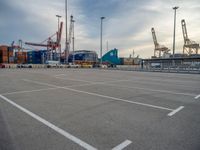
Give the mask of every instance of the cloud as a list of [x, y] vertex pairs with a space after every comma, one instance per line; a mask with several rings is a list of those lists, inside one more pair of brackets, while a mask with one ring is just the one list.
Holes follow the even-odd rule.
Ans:
[[[177, 6], [181, 7], [177, 11], [176, 49], [177, 52], [182, 52], [183, 40], [181, 24], [181, 19], [185, 19], [186, 21], [189, 37], [200, 44], [200, 32], [199, 28], [200, 22], [200, 5], [199, 0], [187, 1], [189, 0], [172, 0], [168, 1], [162, 0], [111, 0], [68, 0], [69, 17], [73, 13], [75, 21], [75, 47], [78, 49], [85, 49], [96, 50], [99, 54], [100, 40], [100, 17], [105, 16], [106, 18], [103, 22], [103, 48], [106, 49], [106, 42], [109, 41], [109, 48], [118, 48], [120, 56], [129, 56], [134, 48], [136, 54], [138, 54], [144, 58], [150, 57], [153, 53], [154, 47], [151, 32], [151, 27], [155, 27], [157, 38], [159, 43], [172, 49], [173, 25], [173, 21], [174, 13], [172, 9], [173, 6]], [[65, 22], [65, 1], [51, 0], [20, 0], [16, 1], [10, 0], [0, 0], [0, 34], [1, 32], [0, 42], [3, 43], [10, 44], [14, 40], [22, 39], [25, 41], [40, 42], [57, 31], [57, 19], [54, 15], [58, 14], [62, 16], [61, 20]], [[65, 31], [64, 29], [62, 39], [62, 47], [65, 48]]]

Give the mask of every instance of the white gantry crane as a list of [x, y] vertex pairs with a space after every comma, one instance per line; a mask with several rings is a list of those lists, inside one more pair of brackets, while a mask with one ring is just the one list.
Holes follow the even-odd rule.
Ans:
[[157, 41], [157, 40], [154, 28], [151, 28], [152, 35], [154, 44], [155, 46], [154, 53], [154, 57], [159, 58], [163, 57], [163, 55], [169, 53], [170, 49], [169, 49], [165, 46], [164, 45], [160, 45]]
[[187, 54], [189, 55], [194, 54], [198, 54], [199, 44], [194, 41], [191, 41], [188, 37], [186, 25], [186, 23], [184, 19], [181, 21], [183, 35], [184, 41], [183, 50], [183, 54]]
[[74, 42], [72, 41], [74, 38], [74, 34], [73, 36], [74, 29], [74, 25], [75, 19], [74, 21], [72, 14], [70, 17], [70, 24], [69, 33], [67, 46], [69, 46], [67, 48], [70, 52], [70, 48], [71, 42]]

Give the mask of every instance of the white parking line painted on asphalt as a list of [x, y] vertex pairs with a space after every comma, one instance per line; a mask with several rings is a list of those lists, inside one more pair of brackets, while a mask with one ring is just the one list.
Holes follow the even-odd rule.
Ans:
[[50, 87], [60, 88], [60, 86], [57, 86], [55, 85], [42, 82], [30, 80], [28, 79], [22, 79], [23, 81], [35, 83], [41, 85], [52, 86]]
[[62, 77], [56, 77], [56, 76], [54, 77], [60, 79], [64, 80], [77, 81], [85, 82], [90, 83], [91, 83], [91, 85], [95, 84], [99, 84], [112, 83], [120, 82], [127, 81], [131, 81], [129, 80], [117, 80], [104, 82], [102, 81], [91, 81], [85, 80], [75, 79], [69, 78], [71, 79]]
[[142, 105], [148, 107], [156, 108], [159, 109], [172, 111], [174, 109], [172, 109], [165, 107], [154, 105], [144, 103], [133, 101], [131, 101], [119, 98], [108, 96], [95, 93], [83, 91], [70, 88], [64, 87], [62, 88], [64, 89], [80, 93], [82, 93], [95, 96], [106, 98], [111, 99], [117, 101], [119, 101], [133, 104]]
[[[95, 96], [101, 97], [114, 100], [117, 101], [125, 102], [128, 103], [140, 105], [153, 108], [165, 110], [171, 111], [175, 110], [170, 108], [154, 105], [149, 104], [133, 101], [131, 101], [119, 98], [108, 96], [95, 93], [83, 91], [70, 88], [66, 87], [60, 87], [60, 88], [68, 90], [75, 92], [82, 93]], [[54, 86], [56, 85], [41, 82], [29, 80], [24, 80], [26, 81], [38, 84], [45, 85]], [[58, 87], [57, 85], [56, 87]]]
[[196, 99], [200, 98], [200, 94], [196, 96], [195, 95], [195, 99]]
[[68, 87], [76, 87], [89, 85], [93, 85], [95, 83], [89, 83], [76, 85], [66, 86], [61, 87], [63, 86], [57, 86], [55, 85], [42, 82], [35, 81], [26, 79], [22, 79], [22, 81], [29, 82], [41, 85], [51, 86], [52, 87], [56, 87], [51, 89], [54, 89]]
[[27, 91], [29, 90], [23, 91], [17, 91], [13, 92], [1, 93], [1, 95], [9, 95], [14, 94], [27, 93], [36, 92], [49, 90], [59, 89], [57, 87], [55, 88], [48, 88], [33, 90], [31, 90]]
[[126, 86], [122, 86], [118, 85], [120, 86], [113, 84], [109, 84], [105, 83], [105, 85], [112, 86], [120, 87], [124, 88], [135, 89], [143, 90], [155, 92], [166, 93], [177, 95], [193, 96], [194, 96], [194, 94], [186, 93], [175, 92], [166, 90], [160, 90], [145, 88], [138, 87], [130, 86], [132, 87]]
[[168, 114], [168, 116], [172, 116], [184, 108], [184, 106], [181, 106], [179, 107]]
[[118, 80], [114, 81], [100, 82], [86, 81], [87, 80], [72, 79], [65, 78], [55, 77], [57, 78], [65, 80], [81, 81], [91, 83], [90, 85], [95, 85], [95, 84], [99, 85], [97, 84], [102, 84], [110, 86], [122, 87], [123, 88], [136, 89], [149, 91], [163, 93], [167, 93], [175, 95], [179, 95], [192, 96], [192, 97], [196, 95], [191, 93], [186, 93], [176, 92], [165, 90], [161, 90], [153, 89], [145, 88], [130, 86], [132, 87], [128, 86], [123, 86], [114, 84], [110, 84], [110, 83], [114, 83], [126, 81], [133, 81], [131, 80]]
[[58, 133], [62, 135], [68, 139], [72, 141], [82, 147], [88, 150], [97, 150], [97, 149], [83, 141], [67, 132], [51, 123], [37, 115], [23, 107], [17, 104], [11, 100], [2, 95], [0, 95], [0, 99], [1, 98], [12, 105], [19, 109], [33, 118], [37, 120], [45, 125], [49, 127]]
[[[50, 88], [47, 88], [34, 90], [27, 91], [29, 90], [25, 91], [18, 91], [12, 92], [0, 93], [0, 95], [10, 95], [14, 94], [29, 93], [36, 92], [45, 91], [52, 90], [61, 89], [64, 87], [58, 87], [52, 88], [54, 87]], [[66, 87], [78, 87], [90, 85], [92, 84], [90, 83], [86, 84], [75, 85], [67, 86], [63, 86]], [[24, 81], [29, 82], [31, 81], [24, 80]], [[47, 85], [45, 84], [40, 84], [43, 85]]]
[[123, 142], [117, 146], [112, 149], [113, 150], [122, 150], [126, 147], [132, 143], [132, 141], [128, 140], [127, 140]]
[[90, 83], [94, 83], [96, 82], [83, 80], [77, 79], [72, 79], [60, 77], [55, 76], [55, 78], [66, 80], [75, 81], [85, 82]]

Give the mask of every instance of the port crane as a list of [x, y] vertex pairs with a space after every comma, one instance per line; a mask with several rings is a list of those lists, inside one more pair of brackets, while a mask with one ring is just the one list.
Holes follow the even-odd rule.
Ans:
[[73, 18], [73, 15], [71, 15], [70, 18], [70, 23], [69, 34], [68, 39], [67, 48], [70, 52], [70, 46], [72, 41], [74, 37], [75, 36], [72, 37], [74, 29], [74, 22], [75, 22]]
[[186, 25], [186, 23], [184, 19], [182, 20], [181, 21], [182, 29], [184, 41], [183, 50], [183, 54], [187, 54], [189, 55], [194, 54], [198, 54], [199, 44], [194, 41], [191, 41], [188, 37]]
[[17, 49], [19, 53], [20, 49], [22, 49], [22, 40], [19, 40], [19, 44], [17, 45], [15, 45], [15, 41], [12, 41], [11, 46], [12, 50]]
[[[53, 53], [55, 52], [59, 53], [57, 51], [61, 49], [61, 39], [63, 24], [63, 22], [61, 22], [60, 25], [59, 30], [55, 33], [40, 43], [25, 42], [26, 45], [28, 45], [42, 47], [46, 47], [47, 49], [48, 56], [48, 60], [52, 60], [53, 59], [52, 56], [53, 58]], [[56, 41], [53, 40], [53, 36], [54, 38], [56, 35]], [[61, 57], [61, 54], [60, 55]]]
[[165, 46], [164, 45], [160, 45], [157, 40], [156, 35], [154, 28], [151, 28], [152, 35], [154, 44], [155, 46], [154, 53], [154, 57], [160, 58], [164, 55], [163, 54], [169, 53], [168, 52], [171, 50], [169, 49]]
[[67, 40], [68, 38], [66, 45], [66, 49], [62, 54], [62, 58], [63, 56], [68, 57], [69, 56], [71, 41], [73, 45], [74, 48], [74, 24], [75, 20], [73, 19], [73, 15], [71, 15], [70, 18], [70, 22], [69, 33], [66, 33], [68, 36]]

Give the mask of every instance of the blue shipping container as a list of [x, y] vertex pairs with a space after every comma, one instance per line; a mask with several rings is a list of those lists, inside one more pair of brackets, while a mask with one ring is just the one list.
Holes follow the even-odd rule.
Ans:
[[31, 51], [27, 53], [27, 55], [28, 63], [35, 64], [41, 64], [45, 62], [47, 55], [46, 51], [40, 50], [42, 51]]

